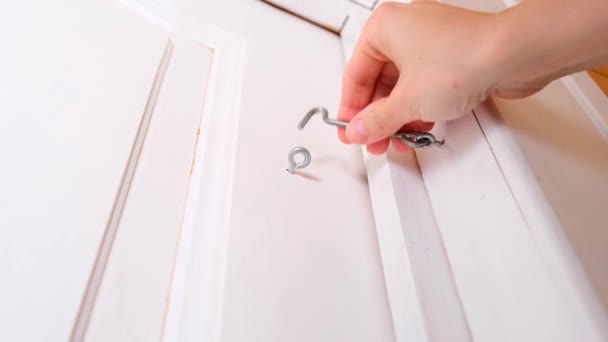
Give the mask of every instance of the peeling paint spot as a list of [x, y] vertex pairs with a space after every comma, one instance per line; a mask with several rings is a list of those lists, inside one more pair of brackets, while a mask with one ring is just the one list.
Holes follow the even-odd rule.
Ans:
[[189, 175], [192, 176], [193, 174], [196, 162], [196, 153], [198, 145], [198, 143], [200, 135], [200, 128], [197, 128], [197, 130], [194, 145], [193, 155], [190, 168]]

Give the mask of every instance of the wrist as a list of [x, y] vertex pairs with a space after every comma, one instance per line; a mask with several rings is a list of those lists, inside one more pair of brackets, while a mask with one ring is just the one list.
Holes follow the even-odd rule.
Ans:
[[492, 88], [524, 88], [530, 85], [541, 85], [568, 74], [606, 63], [608, 56], [608, 45], [603, 42], [608, 32], [608, 24], [603, 15], [608, 9], [608, 1], [600, 0], [565, 1], [545, 0], [527, 0], [505, 11], [489, 16], [483, 27], [484, 33], [480, 51], [480, 62]]

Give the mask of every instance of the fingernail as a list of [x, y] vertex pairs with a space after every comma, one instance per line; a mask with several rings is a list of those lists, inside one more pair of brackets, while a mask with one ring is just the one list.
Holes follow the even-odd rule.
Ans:
[[358, 144], [362, 144], [366, 142], [369, 138], [369, 133], [362, 119], [357, 118], [352, 121], [348, 126], [346, 131], [348, 139], [353, 143]]

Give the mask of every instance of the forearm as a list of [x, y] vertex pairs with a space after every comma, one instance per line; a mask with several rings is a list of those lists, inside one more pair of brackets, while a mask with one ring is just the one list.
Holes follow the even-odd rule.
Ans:
[[490, 38], [488, 53], [493, 65], [488, 66], [500, 70], [497, 78], [498, 82], [506, 81], [515, 84], [533, 81], [546, 82], [574, 72], [585, 70], [598, 66], [608, 64], [608, 0], [525, 0], [518, 5], [497, 15], [489, 26]]

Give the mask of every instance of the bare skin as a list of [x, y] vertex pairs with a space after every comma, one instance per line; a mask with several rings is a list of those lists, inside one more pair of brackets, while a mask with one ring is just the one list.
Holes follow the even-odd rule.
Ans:
[[372, 14], [363, 30], [344, 73], [342, 87], [342, 95], [338, 118], [350, 122], [347, 128], [337, 130], [342, 143], [365, 144], [371, 154], [384, 154], [391, 143], [398, 151], [409, 151], [408, 147], [390, 136], [400, 130], [429, 131], [435, 122], [455, 119], [467, 114], [490, 96], [514, 99], [532, 95], [557, 78], [608, 63], [608, 0], [524, 0], [521, 4], [499, 13], [485, 13], [472, 11], [427, 0], [419, 0], [409, 4], [383, 3]]

